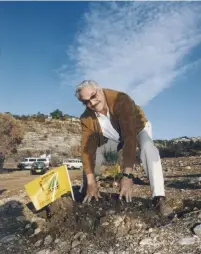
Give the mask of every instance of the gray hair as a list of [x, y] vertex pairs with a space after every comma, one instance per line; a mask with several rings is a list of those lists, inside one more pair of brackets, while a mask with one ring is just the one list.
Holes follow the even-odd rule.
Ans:
[[75, 93], [75, 95], [79, 100], [80, 98], [80, 92], [83, 88], [88, 87], [100, 88], [99, 84], [95, 81], [93, 80], [85, 80], [82, 82], [78, 85], [77, 85]]

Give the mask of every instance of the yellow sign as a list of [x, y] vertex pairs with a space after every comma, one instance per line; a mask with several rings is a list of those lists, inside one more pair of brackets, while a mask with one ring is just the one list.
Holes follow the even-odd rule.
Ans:
[[30, 198], [36, 209], [36, 210], [40, 210], [41, 209], [47, 205], [53, 202], [58, 198], [64, 194], [68, 192], [71, 192], [74, 201], [74, 197], [71, 183], [68, 171], [65, 165], [52, 169], [45, 174], [37, 178], [25, 185], [25, 188]]

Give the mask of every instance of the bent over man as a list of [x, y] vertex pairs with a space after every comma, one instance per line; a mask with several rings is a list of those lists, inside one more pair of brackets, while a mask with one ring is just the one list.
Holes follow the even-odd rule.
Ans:
[[155, 147], [152, 138], [152, 129], [151, 124], [147, 119], [141, 108], [125, 93], [108, 89], [101, 88], [95, 81], [87, 80], [77, 86], [76, 91], [76, 96], [86, 107], [85, 111], [80, 117], [82, 129], [82, 156], [84, 172], [87, 180], [87, 193], [83, 202], [90, 201], [93, 196], [97, 201], [100, 196], [94, 172], [96, 155], [96, 150], [110, 139], [118, 143], [118, 151], [121, 150], [122, 158], [122, 168], [123, 176], [120, 182], [120, 199], [125, 195], [127, 202], [131, 202], [133, 181], [132, 173], [136, 158], [136, 152], [137, 142], [139, 142], [141, 152], [140, 157], [142, 161], [143, 167], [149, 179], [153, 198], [153, 203], [162, 215], [166, 215], [170, 213], [170, 209], [165, 203], [164, 181], [160, 157], [158, 149]]

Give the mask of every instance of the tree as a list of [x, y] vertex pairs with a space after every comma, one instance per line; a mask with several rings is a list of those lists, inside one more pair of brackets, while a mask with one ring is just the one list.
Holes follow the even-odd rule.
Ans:
[[63, 117], [63, 112], [61, 110], [57, 109], [56, 110], [50, 113], [50, 115], [51, 115], [53, 119], [62, 119]]
[[0, 113], [0, 152], [8, 154], [20, 144], [24, 136], [25, 130], [23, 124], [18, 120], [17, 120], [12, 116], [8, 114], [4, 114]]

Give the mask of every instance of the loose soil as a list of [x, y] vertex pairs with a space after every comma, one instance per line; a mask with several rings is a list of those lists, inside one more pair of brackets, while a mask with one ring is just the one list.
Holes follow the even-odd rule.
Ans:
[[159, 216], [152, 206], [152, 201], [149, 183], [141, 167], [137, 167], [135, 173], [135, 179], [133, 189], [133, 199], [132, 203], [127, 203], [119, 200], [118, 191], [118, 187], [113, 185], [114, 181], [108, 178], [99, 178], [100, 189], [103, 197], [99, 202], [93, 201], [89, 204], [84, 204], [81, 202], [83, 197], [79, 192], [79, 188], [81, 176], [81, 172], [74, 171], [70, 171], [70, 173], [76, 198], [75, 203], [67, 194], [50, 205], [50, 210], [52, 214], [51, 218], [47, 218], [47, 211], [44, 209], [36, 213], [30, 203], [30, 201], [23, 189], [23, 184], [37, 176], [30, 176], [28, 172], [13, 172], [0, 175], [1, 186], [0, 233], [0, 241], [1, 253], [34, 253], [43, 254], [70, 253], [97, 253], [102, 254], [131, 253], [166, 254], [164, 253], [183, 254], [197, 254], [201, 253], [201, 239], [199, 235], [193, 231], [195, 226], [201, 224], [201, 157], [185, 157], [183, 158], [171, 158], [162, 160], [165, 180], [167, 203], [174, 209], [174, 213], [168, 217], [163, 217]]

